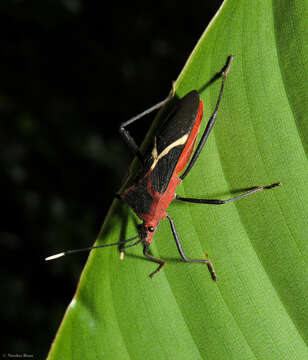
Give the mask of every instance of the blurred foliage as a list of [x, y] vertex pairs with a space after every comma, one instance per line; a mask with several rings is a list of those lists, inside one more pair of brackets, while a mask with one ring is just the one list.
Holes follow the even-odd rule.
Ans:
[[[1, 339], [3, 352], [34, 354], [37, 359], [45, 356], [67, 305], [71, 299], [87, 254], [74, 256], [54, 263], [44, 263], [45, 256], [66, 248], [84, 247], [93, 243], [105, 214], [130, 162], [130, 158], [116, 131], [120, 123], [164, 97], [169, 91], [172, 80], [176, 78], [192, 48], [204, 29], [206, 17], [209, 21], [220, 5], [220, 0], [207, 3], [196, 1], [193, 6], [181, 6], [175, 1], [148, 3], [143, 2], [109, 3], [109, 7], [101, 10], [101, 2], [71, 0], [15, 1], [2, 0], [0, 6], [0, 79], [0, 147], [0, 177], [3, 209], [0, 244], [3, 257], [1, 273], [1, 318], [6, 327]], [[150, 123], [146, 121], [133, 128], [140, 142]]]

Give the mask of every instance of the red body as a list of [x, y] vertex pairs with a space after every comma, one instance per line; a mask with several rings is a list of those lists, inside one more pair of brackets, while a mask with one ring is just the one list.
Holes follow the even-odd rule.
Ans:
[[[188, 136], [183, 150], [177, 162], [166, 189], [163, 193], [157, 192], [152, 185], [151, 174], [154, 169], [150, 168], [143, 179], [147, 179], [146, 189], [147, 193], [151, 196], [152, 200], [150, 208], [146, 213], [137, 213], [138, 217], [143, 220], [144, 228], [147, 229], [152, 228], [152, 231], [147, 231], [147, 235], [144, 240], [148, 243], [151, 243], [154, 234], [161, 220], [167, 216], [166, 211], [170, 204], [174, 199], [175, 195], [175, 191], [177, 187], [181, 182], [179, 175], [185, 168], [189, 161], [192, 155], [196, 141], [200, 126], [203, 114], [203, 105], [202, 101], [199, 101], [199, 108], [192, 127], [187, 134]], [[127, 189], [122, 195], [125, 200], [125, 195], [131, 192], [135, 189], [136, 185], [134, 185]]]

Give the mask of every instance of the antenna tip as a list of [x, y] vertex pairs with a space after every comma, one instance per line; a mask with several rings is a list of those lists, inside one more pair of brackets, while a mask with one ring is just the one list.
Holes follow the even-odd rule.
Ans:
[[45, 258], [45, 261], [53, 260], [60, 257], [65, 256], [65, 252], [61, 252], [61, 253], [56, 254]]

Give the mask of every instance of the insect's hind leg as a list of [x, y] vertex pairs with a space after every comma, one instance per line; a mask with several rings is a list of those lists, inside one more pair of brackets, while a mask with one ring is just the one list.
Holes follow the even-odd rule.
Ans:
[[184, 179], [188, 174], [194, 165], [200, 154], [206, 142], [213, 127], [215, 123], [218, 111], [222, 97], [224, 89], [226, 79], [230, 69], [232, 61], [234, 57], [232, 55], [228, 57], [227, 63], [224, 69], [221, 74], [222, 81], [220, 90], [216, 104], [215, 108], [210, 118], [199, 142], [196, 149], [195, 150], [189, 163], [184, 172], [180, 177], [181, 180], [185, 180]]
[[134, 139], [130, 134], [126, 127], [127, 126], [147, 115], [154, 111], [159, 109], [162, 107], [171, 100], [174, 95], [175, 90], [173, 84], [172, 85], [172, 89], [170, 93], [165, 99], [139, 114], [124, 122], [120, 125], [119, 131], [124, 141], [128, 146], [131, 150], [138, 158], [142, 163], [144, 162], [144, 158], [139, 149], [139, 148]]
[[149, 254], [149, 248], [150, 244], [146, 243], [144, 243], [143, 254], [150, 260], [154, 262], [159, 264], [159, 266], [154, 272], [149, 275], [150, 277], [151, 278], [152, 278], [165, 267], [166, 263], [166, 261], [162, 259], [155, 257]]
[[213, 280], [218, 281], [214, 267], [210, 260], [206, 259], [188, 259], [186, 255], [185, 254], [176, 231], [174, 223], [172, 219], [169, 215], [167, 215], [171, 228], [173, 236], [177, 246], [180, 255], [185, 262], [192, 263], [199, 263], [206, 264]]
[[139, 160], [143, 163], [144, 162], [144, 158], [139, 149], [135, 141], [128, 131], [121, 125], [119, 129], [120, 134], [122, 137], [124, 141], [135, 156], [137, 156]]

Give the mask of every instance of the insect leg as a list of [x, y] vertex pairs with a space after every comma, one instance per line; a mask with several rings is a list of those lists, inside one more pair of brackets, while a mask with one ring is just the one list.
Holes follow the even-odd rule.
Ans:
[[172, 86], [172, 89], [168, 97], [146, 110], [139, 114], [124, 122], [120, 125], [119, 131], [123, 139], [128, 146], [134, 154], [138, 157], [141, 162], [144, 162], [144, 159], [142, 155], [139, 150], [139, 148], [136, 143], [132, 136], [130, 134], [128, 130], [126, 130], [126, 127], [136, 121], [150, 113], [160, 108], [170, 101], [174, 94], [174, 89]]
[[120, 255], [120, 259], [123, 260], [125, 255], [124, 250], [124, 249], [138, 245], [139, 243], [143, 241], [144, 240], [140, 238], [139, 240], [132, 244], [128, 245], [120, 245], [119, 247]]
[[152, 278], [159, 272], [163, 269], [166, 264], [166, 261], [162, 259], [155, 257], [149, 254], [149, 248], [150, 244], [146, 243], [144, 243], [143, 253], [144, 255], [145, 256], [152, 261], [158, 263], [159, 265], [159, 267], [154, 272], [149, 275], [150, 277], [151, 278]]
[[268, 186], [261, 186], [255, 187], [248, 191], [244, 193], [234, 197], [225, 200], [211, 199], [206, 199], [190, 198], [186, 198], [176, 195], [176, 199], [181, 201], [193, 203], [204, 204], [208, 204], [219, 205], [228, 203], [245, 197], [250, 195], [267, 189], [271, 189], [278, 186], [282, 186], [281, 185], [280, 183], [276, 183]]
[[169, 215], [167, 215], [171, 228], [173, 236], [177, 246], [180, 255], [185, 262], [194, 263], [201, 263], [206, 264], [212, 277], [213, 281], [218, 281], [213, 265], [210, 260], [206, 259], [188, 259], [185, 254], [183, 249], [176, 231], [174, 223], [172, 219]]
[[233, 61], [233, 56], [229, 56], [227, 64], [224, 70], [221, 75], [222, 79], [221, 87], [214, 111], [211, 116], [207, 124], [206, 128], [196, 149], [185, 171], [180, 177], [182, 181], [188, 174], [195, 163], [201, 152], [214, 125], [219, 107], [222, 97], [225, 84], [225, 81], [231, 65], [232, 59]]

